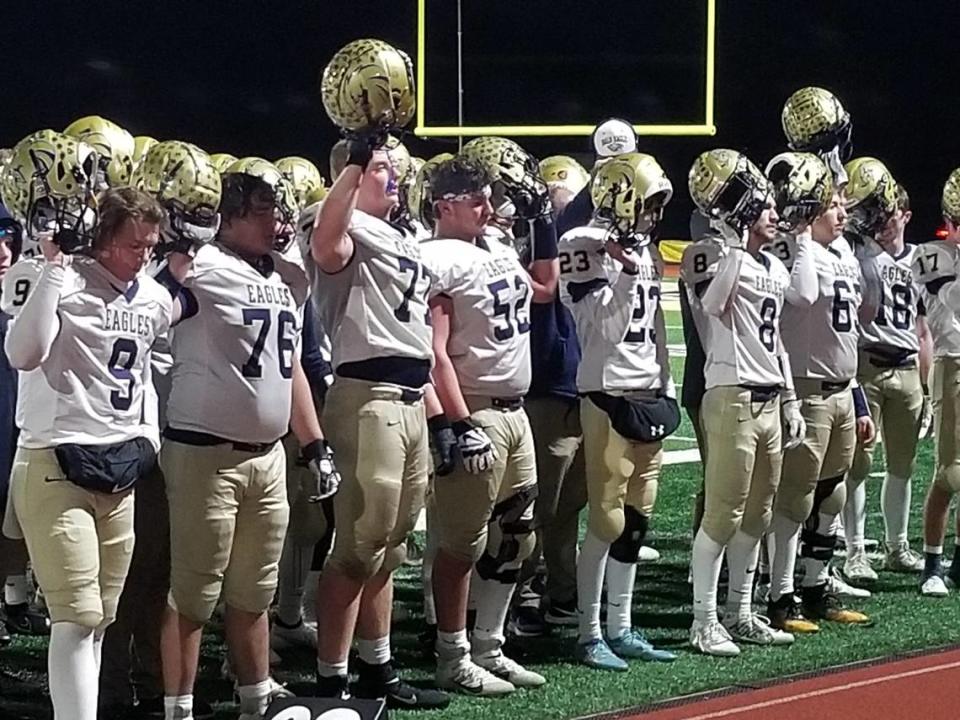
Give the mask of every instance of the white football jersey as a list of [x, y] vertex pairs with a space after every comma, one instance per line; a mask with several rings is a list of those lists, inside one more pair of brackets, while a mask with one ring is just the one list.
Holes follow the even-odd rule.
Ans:
[[45, 448], [67, 443], [94, 445], [110, 444], [145, 436], [156, 442], [155, 426], [149, 419], [156, 405], [148, 395], [151, 383], [150, 350], [156, 339], [168, 330], [172, 311], [172, 300], [168, 291], [145, 274], [131, 283], [120, 281], [95, 260], [76, 256], [64, 272], [58, 310], [59, 330], [46, 360], [37, 369], [19, 374], [17, 421], [21, 429], [19, 445], [26, 448]]
[[309, 292], [303, 272], [274, 253], [260, 270], [217, 242], [199, 249], [183, 287], [196, 301], [195, 314], [189, 309], [170, 334], [173, 358], [172, 387], [167, 406], [167, 422], [173, 428], [205, 433], [238, 442], [263, 443], [275, 441], [287, 432], [291, 411], [293, 363], [297, 361], [303, 304]]
[[705, 369], [706, 387], [745, 385], [767, 387], [785, 385], [779, 359], [781, 348], [779, 327], [784, 305], [784, 295], [791, 277], [783, 264], [772, 254], [762, 251], [756, 259], [750, 253], [733, 251], [724, 258], [723, 263], [740, 262], [739, 276], [726, 310], [720, 315], [707, 314], [709, 326], [709, 342], [704, 345], [707, 355]]
[[432, 361], [432, 338], [427, 300], [431, 280], [421, 260], [421, 243], [401, 229], [361, 211], [355, 210], [348, 231], [354, 245], [354, 254], [347, 266], [337, 273], [317, 272], [314, 295], [322, 322], [332, 341], [334, 370], [345, 364], [386, 357], [396, 357]]
[[[960, 357], [960, 302], [956, 302], [960, 291], [956, 278], [960, 272], [960, 256], [957, 245], [943, 241], [933, 241], [916, 247], [912, 260], [913, 275], [921, 290], [921, 295], [926, 309], [928, 326], [932, 337], [935, 357]], [[930, 285], [938, 288], [936, 293], [930, 293]]]
[[41, 257], [27, 259], [21, 258], [9, 268], [3, 279], [2, 290], [0, 290], [0, 311], [12, 317], [16, 317], [29, 296], [38, 279], [45, 262]]
[[920, 349], [916, 329], [916, 317], [923, 309], [919, 286], [914, 280], [911, 266], [916, 246], [906, 245], [899, 256], [894, 256], [887, 252], [881, 252], [873, 258], [879, 277], [881, 294], [880, 302], [875, 320], [862, 326], [860, 340], [861, 347], [888, 351], [916, 353]]
[[817, 300], [810, 307], [798, 307], [788, 303], [784, 310], [781, 331], [794, 376], [834, 382], [848, 381], [855, 376], [857, 367], [857, 345], [859, 333], [858, 311], [862, 301], [860, 265], [846, 240], [840, 236], [826, 248], [815, 242], [810, 243], [819, 289]]
[[514, 250], [497, 240], [479, 240], [476, 244], [450, 239], [437, 239], [421, 244], [422, 260], [435, 279], [430, 296], [440, 294], [450, 298], [453, 311], [447, 350], [456, 371], [462, 393], [467, 396], [522, 397], [528, 392], [531, 380], [530, 349], [530, 306], [533, 294], [531, 281]]
[[669, 373], [666, 364], [666, 339], [661, 331], [663, 324], [660, 303], [662, 261], [656, 247], [651, 243], [636, 250], [639, 272], [634, 275], [622, 271], [622, 265], [607, 254], [603, 247], [608, 230], [586, 225], [563, 234], [559, 244], [561, 299], [573, 315], [582, 352], [577, 378], [578, 391], [585, 393], [597, 391], [612, 393], [636, 390], [662, 390], [672, 394], [673, 388], [669, 383], [664, 388], [664, 375]]

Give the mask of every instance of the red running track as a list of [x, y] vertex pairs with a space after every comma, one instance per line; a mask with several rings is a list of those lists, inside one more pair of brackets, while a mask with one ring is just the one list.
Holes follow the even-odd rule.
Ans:
[[845, 720], [957, 720], [960, 715], [960, 650], [951, 650], [844, 671], [782, 683], [756, 690], [740, 692], [663, 709], [634, 714], [618, 714], [622, 720], [759, 720], [773, 718], [785, 720], [829, 720], [836, 717]]

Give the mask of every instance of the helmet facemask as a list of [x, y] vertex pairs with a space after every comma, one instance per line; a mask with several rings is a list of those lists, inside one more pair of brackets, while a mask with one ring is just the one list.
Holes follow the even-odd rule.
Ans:
[[749, 229], [760, 217], [767, 205], [770, 197], [769, 190], [761, 184], [749, 173], [738, 171], [731, 175], [718, 195], [713, 205], [711, 217], [720, 222], [713, 225], [726, 236], [735, 235], [735, 239], [741, 240]]
[[[55, 197], [47, 180], [47, 175], [52, 168], [44, 164], [47, 156], [30, 149], [32, 161], [37, 170], [29, 182], [29, 195], [27, 200], [28, 214], [26, 220], [26, 230], [33, 237], [51, 233], [53, 242], [66, 254], [80, 253], [91, 247], [94, 241], [98, 217], [92, 183], [97, 168], [97, 156], [91, 153], [86, 157], [82, 166], [72, 166], [69, 171], [82, 193], [69, 197]], [[68, 171], [61, 165], [57, 172], [63, 173]]]

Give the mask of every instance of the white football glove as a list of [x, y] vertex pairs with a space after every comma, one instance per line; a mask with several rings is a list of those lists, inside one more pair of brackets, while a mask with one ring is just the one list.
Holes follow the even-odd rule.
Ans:
[[796, 399], [792, 399], [783, 402], [781, 406], [781, 412], [783, 424], [783, 429], [782, 446], [784, 450], [788, 450], [798, 447], [802, 442], [805, 436], [806, 430], [806, 425], [800, 411], [800, 402]]
[[492, 442], [482, 428], [476, 426], [469, 420], [463, 420], [452, 423], [452, 429], [456, 436], [457, 447], [465, 469], [472, 474], [479, 474], [487, 471], [492, 467], [496, 458], [496, 454]]
[[334, 463], [332, 448], [326, 440], [315, 440], [302, 449], [302, 455], [315, 480], [315, 492], [309, 497], [309, 501], [316, 503], [335, 495], [339, 488], [341, 481], [341, 476]]

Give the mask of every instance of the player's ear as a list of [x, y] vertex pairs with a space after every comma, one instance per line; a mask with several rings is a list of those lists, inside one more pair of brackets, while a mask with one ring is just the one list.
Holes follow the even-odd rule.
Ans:
[[903, 212], [903, 224], [906, 225], [909, 223], [912, 218], [912, 211], [908, 210], [907, 210]]

